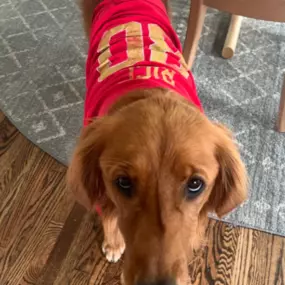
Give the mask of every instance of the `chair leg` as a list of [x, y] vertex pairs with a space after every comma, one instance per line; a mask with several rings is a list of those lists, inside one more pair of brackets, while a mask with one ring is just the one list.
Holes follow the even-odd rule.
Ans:
[[196, 55], [198, 44], [201, 34], [207, 9], [208, 8], [204, 5], [202, 0], [191, 0], [191, 6], [188, 21], [186, 36], [183, 51], [183, 55], [188, 66], [191, 70]]
[[279, 108], [278, 121], [277, 126], [277, 130], [280, 132], [285, 132], [285, 77], [284, 79], [283, 86], [281, 96]]
[[234, 54], [236, 47], [240, 31], [242, 20], [242, 16], [234, 15], [232, 15], [230, 24], [225, 42], [224, 47], [222, 51], [222, 56], [227, 59], [231, 58]]

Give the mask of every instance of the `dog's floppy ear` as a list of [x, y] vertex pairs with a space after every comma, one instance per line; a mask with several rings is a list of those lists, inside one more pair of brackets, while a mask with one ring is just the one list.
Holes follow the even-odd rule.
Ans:
[[105, 193], [105, 189], [99, 164], [99, 159], [104, 147], [107, 131], [102, 121], [105, 118], [101, 118], [93, 121], [87, 126], [83, 128], [75, 151], [67, 172], [67, 185], [69, 189], [71, 189], [77, 201], [89, 210], [93, 210], [96, 204], [100, 202], [104, 197]]
[[231, 132], [227, 128], [222, 125], [216, 124], [218, 140], [216, 144], [216, 158], [219, 164], [219, 172], [210, 196], [209, 201], [211, 209], [214, 210], [219, 217], [223, 216], [231, 211], [243, 202], [247, 197], [247, 175], [245, 167], [240, 157], [237, 147], [234, 142]]

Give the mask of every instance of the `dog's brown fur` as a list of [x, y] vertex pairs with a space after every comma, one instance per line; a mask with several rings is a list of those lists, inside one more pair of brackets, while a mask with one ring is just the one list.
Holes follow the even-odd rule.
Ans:
[[[187, 268], [187, 263], [191, 257], [193, 250], [200, 246], [207, 223], [207, 212], [214, 211], [220, 216], [226, 214], [246, 199], [246, 172], [230, 133], [225, 127], [211, 122], [193, 105], [174, 92], [156, 88], [158, 89], [138, 90], [126, 94], [114, 105], [106, 116], [95, 120], [83, 130], [70, 166], [68, 172], [68, 185], [73, 189], [78, 201], [93, 212], [96, 203], [100, 204], [102, 211], [101, 215], [105, 237], [103, 249], [108, 260], [116, 261], [120, 257], [126, 246], [124, 269], [124, 281], [125, 285], [146, 284], [157, 284], [162, 281], [173, 282], [160, 284], [189, 284]], [[183, 195], [186, 180], [194, 174], [203, 177], [207, 186], [203, 193], [195, 199], [187, 201]], [[120, 175], [128, 175], [135, 183], [135, 192], [132, 198], [125, 197], [114, 186], [113, 180]], [[81, 0], [86, 32], [89, 35], [92, 13], [99, 1], [89, 0]]]

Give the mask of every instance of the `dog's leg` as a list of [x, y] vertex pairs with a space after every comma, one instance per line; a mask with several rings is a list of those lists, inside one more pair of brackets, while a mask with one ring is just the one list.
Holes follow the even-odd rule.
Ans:
[[125, 248], [125, 243], [122, 235], [118, 226], [118, 222], [117, 215], [109, 212], [108, 214], [102, 214], [102, 223], [104, 231], [104, 241], [102, 246], [102, 250], [106, 258], [109, 262], [117, 262], [120, 258], [124, 252]]
[[83, 22], [85, 33], [88, 39], [89, 39], [90, 31], [91, 31], [92, 21], [94, 10], [96, 7], [101, 1], [102, 0], [79, 0], [79, 4], [81, 9], [83, 18]]

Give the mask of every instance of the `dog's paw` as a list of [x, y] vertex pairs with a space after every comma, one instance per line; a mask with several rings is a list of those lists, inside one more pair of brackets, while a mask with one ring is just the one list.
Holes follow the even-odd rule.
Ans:
[[115, 263], [120, 259], [123, 254], [125, 250], [125, 243], [122, 241], [121, 243], [114, 245], [105, 241], [104, 240], [102, 247], [102, 251], [109, 262]]

